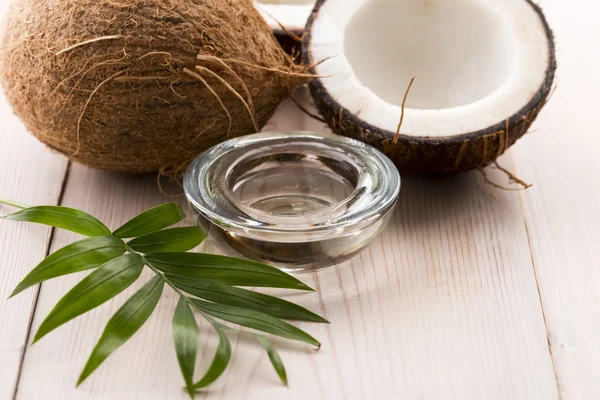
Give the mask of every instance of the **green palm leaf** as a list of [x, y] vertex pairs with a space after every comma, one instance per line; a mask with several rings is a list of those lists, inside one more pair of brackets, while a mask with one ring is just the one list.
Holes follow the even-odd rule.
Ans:
[[212, 324], [219, 336], [219, 344], [212, 362], [209, 368], [201, 380], [193, 385], [193, 390], [198, 390], [208, 386], [217, 380], [223, 373], [229, 364], [231, 357], [231, 344], [223, 329], [223, 325], [209, 317], [206, 319]]
[[134, 239], [128, 242], [128, 246], [135, 251], [142, 253], [182, 252], [190, 250], [196, 247], [205, 239], [205, 235], [199, 227], [183, 227], [177, 228], [167, 229], [145, 235]]
[[258, 262], [210, 254], [192, 253], [155, 253], [145, 255], [146, 260], [156, 268], [167, 274], [185, 279], [192, 278], [216, 281], [235, 286], [274, 287], [314, 291], [312, 289], [297, 279], [276, 268]]
[[102, 304], [127, 288], [139, 277], [144, 265], [142, 258], [134, 254], [127, 254], [114, 259], [104, 264], [85, 278], [62, 298], [42, 323], [35, 336], [34, 343], [51, 331], [74, 318]]
[[325, 319], [300, 306], [285, 300], [275, 297], [245, 289], [235, 287], [215, 281], [209, 281], [192, 278], [182, 278], [178, 276], [168, 275], [169, 279], [180, 289], [194, 296], [202, 298], [216, 303], [238, 307], [258, 311], [279, 318], [283, 319], [305, 321], [323, 323], [329, 323]]
[[196, 299], [190, 299], [191, 302], [203, 312], [226, 321], [239, 325], [268, 333], [285, 338], [304, 342], [315, 346], [320, 347], [320, 343], [310, 335], [298, 328], [281, 320], [266, 314], [257, 311], [208, 302]]
[[2, 217], [3, 219], [17, 221], [31, 222], [43, 224], [71, 231], [88, 236], [108, 236], [112, 233], [104, 224], [94, 217], [82, 211], [70, 208], [58, 206], [38, 206], [36, 207], [30, 207], [9, 215]]
[[108, 261], [125, 253], [125, 245], [122, 240], [111, 236], [103, 236], [97, 237], [87, 238], [69, 245], [53, 253], [45, 259], [20, 282], [11, 295], [11, 297], [32, 286], [49, 279], [98, 267]]
[[276, 349], [270, 339], [265, 336], [261, 335], [256, 335], [256, 338], [259, 342], [266, 350], [269, 358], [276, 372], [284, 385], [288, 386], [287, 374], [285, 368], [281, 359]]
[[126, 238], [137, 237], [161, 230], [174, 224], [182, 220], [186, 216], [178, 203], [167, 203], [151, 209], [141, 214], [127, 222], [115, 231], [114, 235], [121, 238]]
[[187, 391], [193, 399], [194, 388], [193, 390], [193, 378], [196, 358], [199, 329], [193, 313], [188, 304], [185, 297], [181, 297], [176, 308], [173, 320], [173, 331], [175, 347], [178, 360], [186, 385]]
[[[61, 299], [43, 321], [33, 339], [34, 343], [58, 327], [109, 300], [129, 287], [140, 275], [146, 263], [156, 275], [121, 306], [108, 323], [79, 377], [78, 385], [88, 378], [106, 359], [135, 334], [148, 319], [157, 305], [166, 283], [181, 296], [173, 320], [173, 330], [176, 353], [188, 392], [192, 398], [195, 392], [215, 382], [224, 372], [232, 358], [232, 348], [226, 333], [233, 329], [216, 320], [222, 320], [244, 327], [320, 347], [320, 343], [306, 332], [282, 320], [286, 319], [313, 322], [328, 322], [315, 313], [288, 301], [236, 286], [267, 287], [313, 291], [309, 286], [278, 269], [258, 262], [209, 254], [186, 253], [204, 240], [205, 235], [199, 227], [167, 228], [184, 219], [183, 209], [176, 203], [164, 204], [147, 211], [130, 220], [112, 234], [104, 224], [89, 214], [71, 208], [56, 206], [29, 207], [0, 198], [0, 203], [23, 209], [2, 219], [35, 222], [73, 231], [90, 237], [59, 249], [44, 260], [26, 276], [14, 291], [13, 295], [46, 280], [72, 273], [98, 268], [82, 280]], [[199, 332], [192, 308], [213, 325], [219, 337], [219, 344], [212, 362], [202, 379], [194, 384], [194, 372], [197, 353]], [[251, 332], [265, 349], [274, 368], [283, 383], [287, 385], [287, 376], [281, 358], [270, 340], [265, 336]], [[133, 238], [126, 245], [123, 238]], [[184, 292], [199, 298], [187, 297]]]
[[101, 363], [138, 331], [151, 315], [155, 308], [161, 296], [164, 285], [164, 281], [162, 277], [157, 275], [147, 283], [126, 302], [123, 305], [114, 315], [108, 323], [100, 339], [87, 362], [79, 378], [77, 385], [81, 384]]

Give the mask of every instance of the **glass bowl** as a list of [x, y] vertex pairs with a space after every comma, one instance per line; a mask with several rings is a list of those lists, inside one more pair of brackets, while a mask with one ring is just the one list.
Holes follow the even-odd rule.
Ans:
[[184, 190], [191, 205], [198, 213], [199, 224], [219, 247], [232, 255], [231, 249], [248, 258], [275, 266], [289, 272], [309, 272], [346, 261], [364, 249], [386, 227], [397, 201], [400, 188], [400, 175], [390, 160], [377, 150], [356, 140], [332, 134], [307, 132], [286, 132], [282, 133], [260, 133], [229, 140], [204, 152], [189, 166], [184, 179]]

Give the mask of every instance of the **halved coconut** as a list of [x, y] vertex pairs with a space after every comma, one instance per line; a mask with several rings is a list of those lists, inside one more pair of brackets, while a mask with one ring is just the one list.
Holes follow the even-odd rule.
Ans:
[[[309, 20], [303, 48], [304, 62], [309, 65], [330, 58], [313, 69], [315, 75], [332, 77], [314, 79], [310, 89], [317, 105], [333, 130], [337, 133], [356, 138], [383, 150], [396, 164], [401, 171], [429, 173], [451, 173], [487, 165], [493, 161], [526, 132], [544, 105], [552, 88], [556, 65], [553, 35], [539, 7], [527, 0], [319, 0]], [[401, 112], [401, 105], [408, 83], [415, 74], [417, 78], [408, 97], [401, 133], [394, 141]]]
[[[289, 32], [300, 38], [303, 34], [307, 21], [310, 16], [315, 4], [316, 0], [254, 0], [255, 6], [272, 29], [276, 37], [284, 49], [290, 54], [295, 50], [299, 50], [301, 44], [294, 38], [290, 37]], [[285, 30], [281, 28], [285, 26]]]

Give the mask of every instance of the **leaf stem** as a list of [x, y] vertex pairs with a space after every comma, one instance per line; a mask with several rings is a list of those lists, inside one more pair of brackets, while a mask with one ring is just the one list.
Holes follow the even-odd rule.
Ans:
[[187, 300], [187, 296], [179, 289], [175, 286], [169, 278], [168, 278], [160, 271], [151, 264], [144, 258], [144, 260], [147, 266], [156, 274], [162, 277], [163, 280], [180, 296], [185, 298], [188, 303], [191, 303]]
[[12, 201], [7, 199], [1, 198], [0, 199], [0, 204], [2, 204], [17, 208], [21, 209], [25, 209], [30, 207], [29, 206], [24, 204]]
[[155, 267], [141, 254], [137, 252], [127, 245], [125, 245], [127, 250], [131, 253], [137, 254], [141, 256], [145, 264], [157, 275], [161, 276], [165, 283], [167, 283], [179, 296], [184, 297], [189, 304], [191, 304], [184, 293], [174, 285], [170, 279], [165, 276], [162, 272]]
[[137, 252], [133, 250], [128, 246], [126, 246], [128, 251], [132, 253], [139, 254], [143, 259], [146, 265], [156, 274], [162, 277], [165, 283], [169, 285], [179, 296], [185, 300], [187, 304], [197, 311], [206, 319], [212, 324], [214, 320], [204, 312], [192, 302], [190, 300], [188, 296], [183, 292], [167, 277], [159, 270], [155, 267], [142, 255]]

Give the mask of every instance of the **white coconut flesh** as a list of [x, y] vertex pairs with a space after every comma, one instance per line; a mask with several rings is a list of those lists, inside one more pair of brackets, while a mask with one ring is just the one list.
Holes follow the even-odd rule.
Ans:
[[295, 32], [303, 32], [306, 24], [315, 4], [315, 0], [255, 0], [255, 6], [273, 30], [278, 31], [282, 30], [280, 24], [284, 26], [287, 30]]
[[330, 77], [321, 79], [321, 83], [334, 101], [366, 123], [395, 133], [399, 120], [402, 101], [410, 79], [417, 76], [407, 100], [402, 134], [419, 137], [449, 137], [482, 130], [499, 123], [516, 114], [532, 99], [544, 82], [549, 65], [549, 42], [542, 19], [526, 0], [326, 0], [321, 6], [312, 24], [309, 53], [313, 62], [330, 58], [316, 68], [316, 74]]

